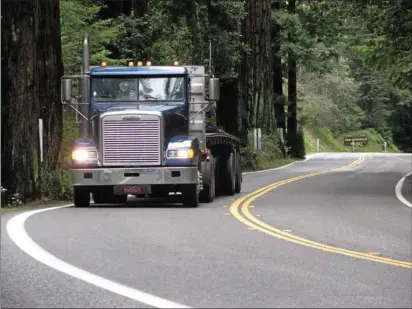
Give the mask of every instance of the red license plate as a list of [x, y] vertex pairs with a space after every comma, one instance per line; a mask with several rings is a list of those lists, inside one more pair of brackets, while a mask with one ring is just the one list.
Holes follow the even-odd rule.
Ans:
[[139, 186], [125, 186], [124, 189], [124, 193], [127, 194], [139, 194], [143, 193], [143, 189]]
[[121, 195], [128, 194], [132, 195], [145, 194], [150, 193], [150, 190], [148, 186], [142, 185], [127, 185], [123, 186], [115, 186], [114, 191], [116, 195]]

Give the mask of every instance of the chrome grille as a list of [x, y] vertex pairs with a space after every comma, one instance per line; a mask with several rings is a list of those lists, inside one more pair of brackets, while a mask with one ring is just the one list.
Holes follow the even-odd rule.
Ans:
[[145, 119], [133, 121], [120, 119], [116, 119], [104, 118], [103, 123], [103, 165], [138, 165], [142, 166], [153, 165], [160, 165], [161, 161], [160, 124], [160, 118], [155, 119]]

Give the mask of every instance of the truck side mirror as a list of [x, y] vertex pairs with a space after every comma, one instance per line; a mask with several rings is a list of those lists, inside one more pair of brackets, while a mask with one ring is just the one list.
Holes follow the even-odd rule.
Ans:
[[62, 79], [61, 82], [61, 101], [64, 102], [70, 102], [72, 98], [72, 80], [70, 79]]
[[220, 82], [219, 78], [210, 78], [209, 81], [209, 100], [215, 101], [219, 100], [220, 96]]

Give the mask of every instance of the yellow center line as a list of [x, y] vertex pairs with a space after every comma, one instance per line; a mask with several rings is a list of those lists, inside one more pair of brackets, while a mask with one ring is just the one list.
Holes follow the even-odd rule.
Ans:
[[[270, 191], [285, 184], [293, 182], [298, 180], [325, 174], [334, 172], [357, 166], [362, 163], [365, 159], [364, 157], [360, 157], [359, 159], [346, 166], [326, 171], [313, 173], [305, 175], [294, 177], [268, 185], [260, 189], [246, 195], [238, 199], [230, 205], [230, 211], [234, 217], [246, 225], [274, 237], [294, 243], [328, 252], [340, 254], [356, 258], [407, 268], [412, 268], [412, 263], [410, 262], [391, 259], [372, 255], [360, 252], [332, 246], [313, 241], [294, 235], [290, 232], [286, 232], [269, 225], [258, 219], [252, 214], [250, 212], [248, 208], [251, 202]], [[238, 211], [240, 206], [244, 216]]]

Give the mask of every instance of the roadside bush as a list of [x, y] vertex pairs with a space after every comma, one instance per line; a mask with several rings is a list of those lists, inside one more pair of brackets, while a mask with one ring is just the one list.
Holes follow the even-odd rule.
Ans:
[[69, 170], [61, 168], [59, 168], [53, 171], [42, 171], [42, 179], [41, 190], [42, 198], [45, 198], [55, 200], [72, 200], [72, 190], [71, 179]]
[[299, 129], [297, 132], [296, 139], [290, 144], [288, 144], [288, 154], [292, 157], [301, 159], [305, 158], [306, 153], [305, 148], [305, 142], [304, 133], [302, 129]]
[[248, 143], [247, 148], [243, 149], [241, 162], [243, 170], [256, 170], [270, 168], [274, 166], [281, 160], [285, 159], [282, 149], [282, 144], [279, 136], [277, 133], [269, 135], [262, 135], [261, 142], [261, 150], [254, 149], [253, 138], [253, 133], [249, 133], [248, 138]]

